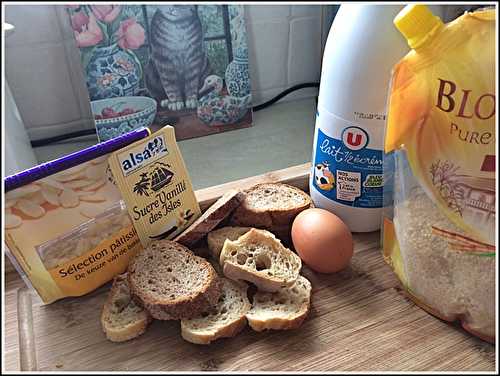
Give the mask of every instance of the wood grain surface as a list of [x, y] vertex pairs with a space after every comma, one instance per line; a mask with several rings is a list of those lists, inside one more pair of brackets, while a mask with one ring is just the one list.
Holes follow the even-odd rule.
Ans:
[[[341, 272], [329, 275], [314, 273], [305, 266], [302, 273], [313, 283], [312, 311], [300, 329], [287, 331], [254, 332], [248, 327], [236, 337], [219, 340], [208, 346], [190, 344], [181, 338], [179, 321], [154, 322], [144, 335], [131, 341], [118, 344], [107, 341], [100, 327], [99, 316], [109, 285], [83, 297], [66, 299], [44, 306], [25, 286], [15, 273], [7, 273], [5, 319], [5, 370], [20, 370], [21, 353], [29, 348], [29, 340], [34, 341], [35, 354], [23, 354], [23, 369], [36, 368], [42, 371], [227, 371], [495, 371], [495, 347], [468, 334], [458, 326], [446, 323], [428, 314], [405, 297], [395, 276], [383, 260], [379, 244], [380, 233], [354, 234], [355, 252], [350, 266]], [[302, 188], [307, 186], [308, 164], [199, 191], [197, 195], [204, 208], [229, 188], [236, 187], [245, 188], [261, 181], [287, 181]], [[29, 321], [24, 316], [18, 329], [18, 301], [21, 311], [30, 308], [33, 320], [33, 332], [29, 334]]]

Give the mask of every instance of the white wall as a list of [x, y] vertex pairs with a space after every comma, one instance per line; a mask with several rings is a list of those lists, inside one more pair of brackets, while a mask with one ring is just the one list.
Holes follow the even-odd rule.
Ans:
[[81, 129], [93, 127], [92, 117], [79, 54], [73, 36], [68, 17], [58, 17], [58, 11], [65, 11], [62, 6], [46, 5], [19, 5], [6, 5], [5, 20], [15, 26], [14, 32], [6, 38], [5, 61], [6, 77], [29, 135], [34, 139]]
[[[16, 29], [6, 40], [6, 77], [30, 137], [36, 139], [87, 128], [93, 128], [93, 123], [88, 96], [78, 50], [76, 46], [69, 20], [63, 5], [29, 5], [17, 4], [5, 6], [5, 21], [14, 24]], [[245, 5], [250, 56], [250, 65], [254, 104], [262, 103], [294, 84], [319, 80], [322, 49], [328, 31], [326, 6], [322, 5]], [[430, 7], [446, 21], [453, 19], [470, 6], [436, 6]], [[282, 100], [289, 100], [317, 95], [317, 89], [303, 89], [288, 96]], [[440, 14], [438, 7], [444, 7], [447, 14]]]
[[[246, 7], [247, 28], [250, 54], [250, 70], [252, 82], [254, 104], [261, 103], [273, 97], [289, 87], [302, 82], [318, 81], [320, 76], [322, 36], [322, 23], [324, 6], [318, 5], [251, 5]], [[317, 89], [304, 89], [287, 96], [284, 100], [317, 95]]]
[[[30, 137], [36, 139], [82, 129], [94, 127], [80, 58], [66, 12], [63, 5], [27, 5], [17, 4], [6, 6], [5, 20], [17, 28], [6, 40], [6, 77]], [[326, 34], [322, 27], [324, 5], [286, 5], [245, 5], [250, 56], [250, 64], [254, 104], [262, 103], [296, 83], [319, 80], [322, 40]], [[317, 95], [317, 89], [305, 89], [288, 96], [284, 100]]]

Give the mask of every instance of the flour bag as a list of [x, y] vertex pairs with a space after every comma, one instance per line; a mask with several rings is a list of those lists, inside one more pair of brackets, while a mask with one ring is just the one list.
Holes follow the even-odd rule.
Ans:
[[409, 5], [402, 10], [394, 20], [394, 24], [407, 39], [412, 50], [393, 68], [386, 127], [384, 162], [385, 172], [385, 209], [383, 235], [384, 257], [400, 279], [410, 297], [425, 310], [447, 321], [459, 321], [467, 331], [489, 342], [495, 342], [495, 263], [496, 255], [495, 232], [495, 178], [496, 174], [495, 137], [496, 103], [495, 78], [495, 26], [496, 10], [485, 9], [463, 15], [446, 25], [423, 5]]

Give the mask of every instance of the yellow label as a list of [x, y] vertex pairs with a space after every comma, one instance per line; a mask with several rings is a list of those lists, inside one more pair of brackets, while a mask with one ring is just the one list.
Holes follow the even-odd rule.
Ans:
[[174, 128], [170, 126], [166, 126], [148, 137], [115, 152], [109, 157], [109, 164], [118, 187], [126, 204], [129, 213], [143, 246], [148, 246], [151, 241], [157, 239], [171, 239], [180, 233], [199, 217], [201, 213], [187, 170], [176, 142]]
[[70, 261], [49, 270], [50, 275], [63, 293], [69, 296], [79, 296], [91, 291], [112, 279], [116, 275], [124, 272], [128, 265], [129, 260], [141, 247], [136, 231], [132, 225], [116, 233], [111, 239], [107, 239], [90, 251]]
[[[77, 296], [90, 292], [104, 282], [108, 281], [114, 277], [113, 270], [107, 268], [101, 270], [92, 277], [93, 281], [83, 284], [73, 279], [65, 279], [64, 284], [55, 280], [51, 270], [62, 264], [71, 263], [89, 253], [99, 244], [112, 243], [118, 240], [117, 236], [131, 228], [132, 224], [127, 211], [122, 204], [120, 192], [113, 182], [108, 165], [108, 154], [107, 154], [15, 189], [5, 194], [5, 242], [9, 251], [14, 258], [14, 263], [19, 271], [39, 294], [44, 303], [49, 303], [68, 296]], [[137, 233], [134, 240], [139, 243]]]
[[495, 10], [468, 13], [446, 26], [429, 45], [421, 50], [411, 52], [395, 67], [391, 87], [385, 145], [386, 152], [401, 149], [405, 149], [412, 172], [427, 193], [449, 220], [478, 241], [493, 246], [495, 241], [495, 159], [495, 128], [496, 114], [495, 67], [497, 63], [495, 59]]

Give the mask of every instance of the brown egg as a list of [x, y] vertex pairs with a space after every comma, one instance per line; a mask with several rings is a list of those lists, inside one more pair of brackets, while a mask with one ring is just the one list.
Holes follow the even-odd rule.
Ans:
[[305, 264], [315, 271], [323, 273], [331, 273], [336, 272], [344, 268], [348, 265], [353, 254], [353, 244], [352, 235], [346, 224], [338, 217], [332, 213], [326, 210], [318, 208], [312, 208], [301, 212], [295, 219], [292, 226], [292, 240], [296, 251]]

